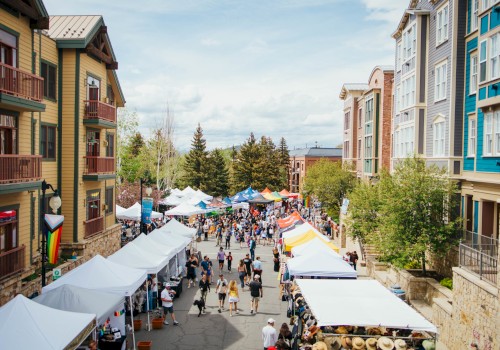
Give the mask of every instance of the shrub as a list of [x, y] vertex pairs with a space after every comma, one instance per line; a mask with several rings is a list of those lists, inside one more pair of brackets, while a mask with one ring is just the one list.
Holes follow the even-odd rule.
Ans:
[[440, 282], [441, 285], [451, 290], [453, 289], [453, 281], [452, 279], [447, 277], [448, 278], [443, 278]]

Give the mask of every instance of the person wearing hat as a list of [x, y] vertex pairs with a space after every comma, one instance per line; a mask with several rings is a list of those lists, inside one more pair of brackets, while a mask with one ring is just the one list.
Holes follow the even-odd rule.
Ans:
[[358, 337], [354, 337], [352, 340], [352, 349], [355, 350], [364, 350], [366, 349], [365, 342], [362, 338]]
[[407, 345], [405, 341], [406, 340], [400, 339], [396, 339], [394, 342], [395, 346], [395, 350], [405, 350], [407, 349]]
[[251, 314], [256, 313], [257, 313], [258, 309], [259, 301], [263, 296], [263, 291], [261, 282], [259, 282], [260, 277], [258, 274], [254, 275], [254, 279], [249, 285], [250, 292], [251, 296]]
[[380, 337], [377, 342], [377, 345], [380, 350], [392, 350], [394, 347], [394, 343], [390, 338], [386, 337]]
[[352, 341], [351, 337], [346, 336], [342, 336], [341, 339], [341, 344], [344, 349], [352, 349]]
[[164, 312], [164, 324], [167, 325], [169, 324], [167, 320], [166, 319], [167, 314], [170, 313], [174, 325], [178, 325], [179, 323], [175, 318], [174, 310], [173, 305], [173, 297], [176, 293], [175, 291], [171, 289], [171, 287], [170, 283], [166, 282], [164, 284], [165, 289], [161, 292], [161, 295], [162, 305]]
[[377, 339], [375, 338], [368, 338], [365, 343], [366, 349], [367, 350], [377, 350]]
[[264, 350], [268, 350], [269, 347], [274, 346], [278, 339], [277, 332], [275, 328], [274, 329], [275, 320], [271, 318], [269, 318], [265, 327], [263, 327], [262, 332], [262, 337]]

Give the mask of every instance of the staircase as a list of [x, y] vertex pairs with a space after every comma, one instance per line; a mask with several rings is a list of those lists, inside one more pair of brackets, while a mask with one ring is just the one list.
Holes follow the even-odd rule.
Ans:
[[360, 261], [361, 266], [366, 266], [366, 261], [369, 259], [374, 259], [378, 258], [381, 254], [378, 251], [374, 245], [368, 244], [362, 244], [360, 241], [359, 244], [362, 256], [361, 259], [361, 263]]

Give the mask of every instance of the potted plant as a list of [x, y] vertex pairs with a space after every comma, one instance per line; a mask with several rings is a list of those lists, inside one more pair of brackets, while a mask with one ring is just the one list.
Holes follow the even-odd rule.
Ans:
[[137, 332], [135, 331], [140, 331], [142, 327], [142, 320], [140, 319], [135, 319], [133, 323], [134, 331]]
[[156, 318], [152, 319], [152, 328], [155, 329], [162, 329], [163, 327], [164, 318], [160, 317], [158, 318]]
[[139, 341], [137, 344], [138, 350], [150, 350], [152, 346], [152, 341]]

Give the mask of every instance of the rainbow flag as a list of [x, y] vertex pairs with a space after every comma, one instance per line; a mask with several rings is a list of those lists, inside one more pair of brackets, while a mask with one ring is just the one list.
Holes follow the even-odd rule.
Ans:
[[305, 200], [305, 206], [307, 209], [310, 205], [310, 198], [308, 195]]
[[47, 237], [47, 253], [48, 261], [50, 264], [54, 264], [57, 262], [59, 253], [59, 248], [61, 239], [62, 231], [62, 226], [59, 226], [56, 230], [52, 231], [48, 230]]

